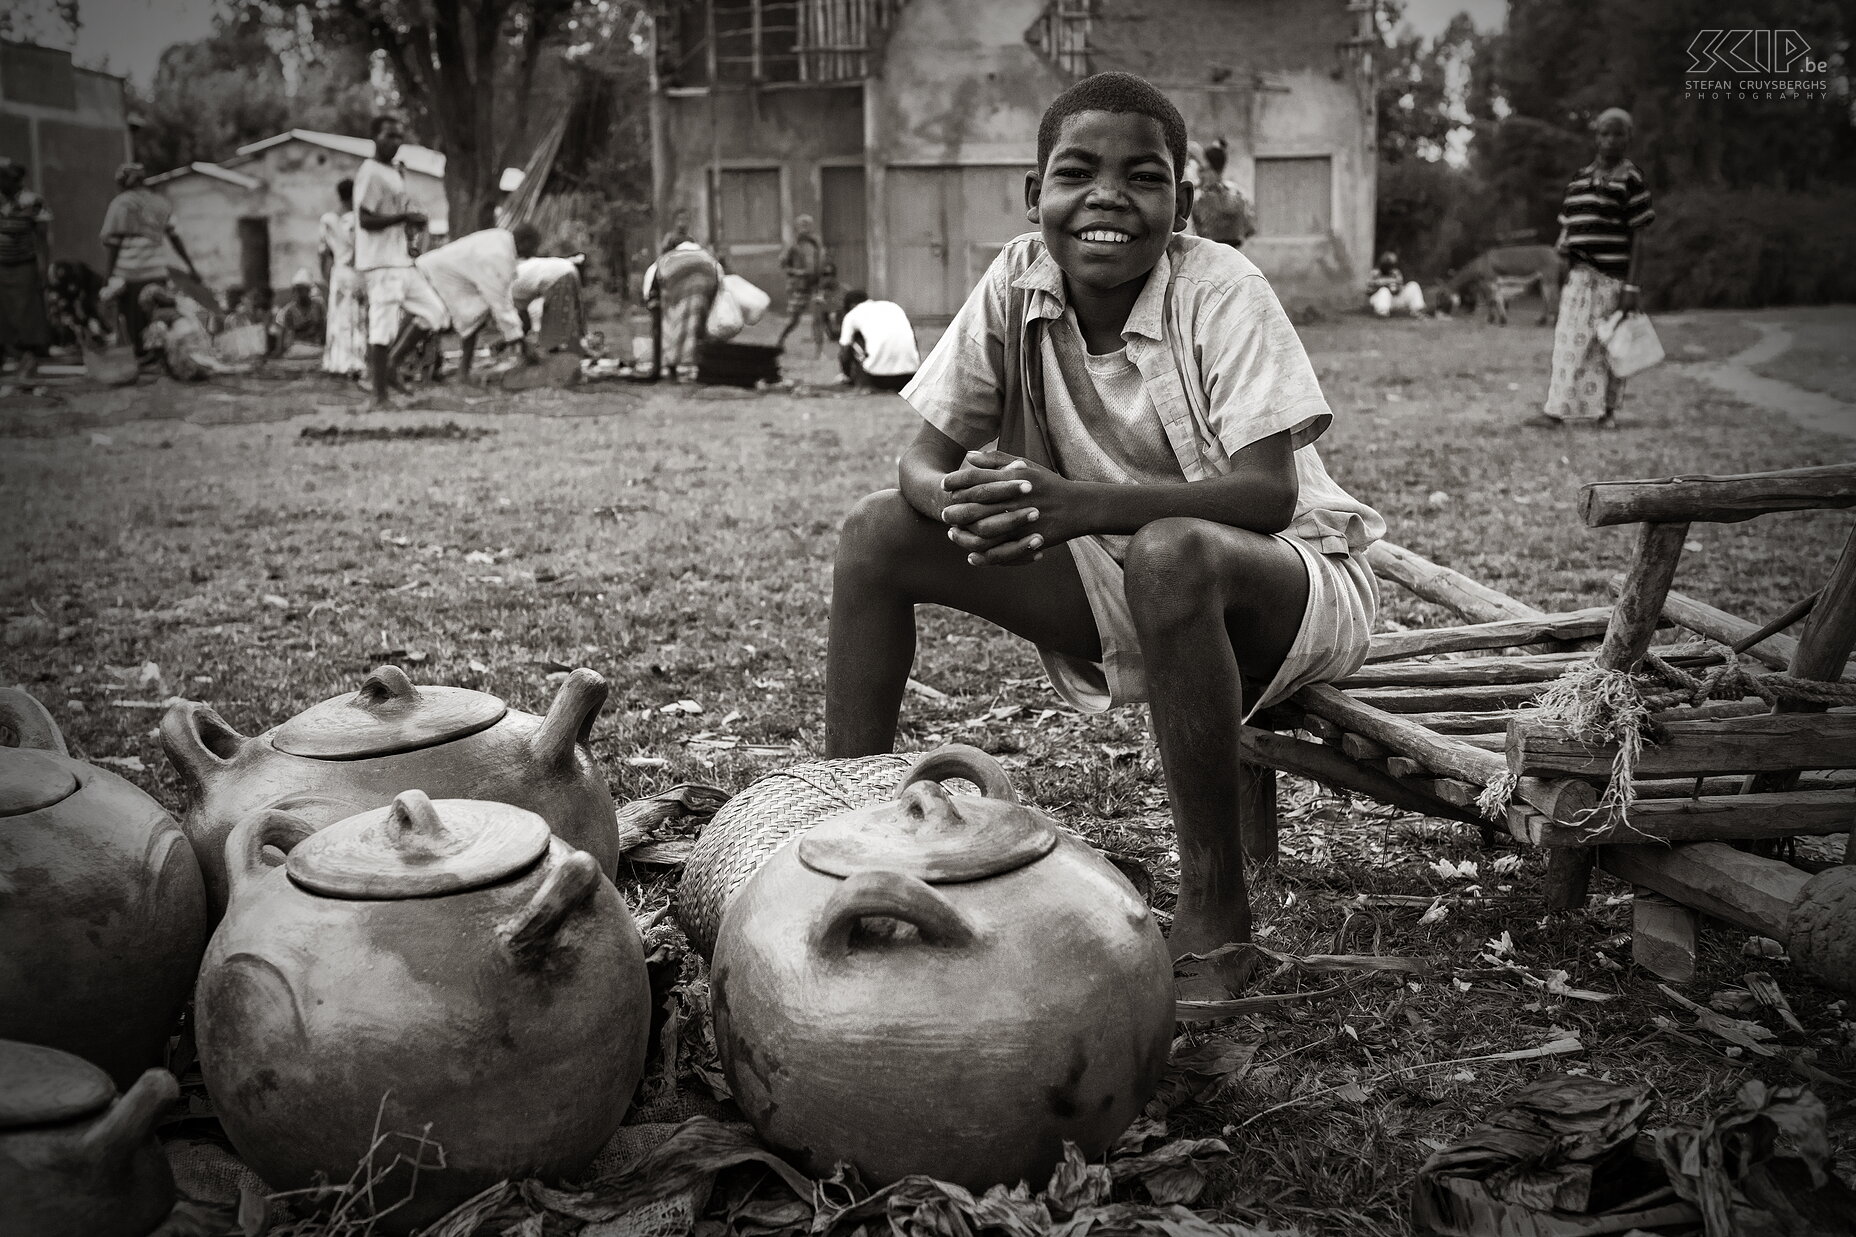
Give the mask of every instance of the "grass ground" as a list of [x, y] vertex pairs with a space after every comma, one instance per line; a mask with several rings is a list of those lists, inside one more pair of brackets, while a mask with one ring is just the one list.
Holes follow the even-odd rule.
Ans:
[[[306, 380], [113, 394], [76, 408], [0, 399], [9, 531], [0, 550], [0, 681], [23, 683], [60, 716], [75, 753], [112, 760], [169, 805], [180, 799], [143, 702], [178, 695], [210, 701], [236, 727], [254, 734], [395, 660], [420, 680], [474, 686], [539, 712], [564, 668], [590, 664], [614, 683], [593, 745], [620, 800], [691, 780], [733, 788], [820, 743], [825, 610], [836, 521], [853, 497], [889, 482], [912, 415], [894, 398], [615, 387], [497, 399], [446, 393], [429, 412], [351, 416], [352, 392]], [[1238, 1022], [1236, 1033], [1263, 1041], [1251, 1068], [1212, 1099], [1175, 1114], [1175, 1133], [1227, 1133], [1235, 1153], [1200, 1206], [1227, 1217], [1324, 1233], [1399, 1233], [1414, 1168], [1520, 1081], [1566, 1066], [1655, 1088], [1659, 1120], [1697, 1122], [1751, 1076], [1784, 1083], [1784, 1067], [1657, 1030], [1653, 1016], [1680, 1014], [1628, 960], [1628, 891], [1601, 878], [1583, 914], [1543, 915], [1537, 853], [1498, 867], [1473, 830], [1392, 813], [1290, 781], [1285, 790], [1283, 861], [1254, 885], [1262, 939], [1282, 951], [1440, 955], [1445, 969], [1419, 982], [1376, 981], [1339, 999]], [[1783, 467], [1847, 459], [1851, 447], [1717, 395], [1670, 364], [1635, 381], [1620, 431], [1582, 434], [1517, 428], [1541, 398], [1551, 333], [1535, 327], [1346, 319], [1302, 330], [1338, 418], [1322, 449], [1334, 476], [1385, 511], [1394, 540], [1534, 604], [1554, 608], [1600, 603], [1630, 549], [1628, 531], [1583, 529], [1574, 510], [1582, 480]], [[1006, 756], [1032, 800], [1154, 872], [1164, 912], [1173, 865], [1165, 802], [1143, 712], [1084, 719], [1060, 710], [1028, 648], [962, 615], [924, 613], [916, 676], [948, 699], [909, 699], [904, 742], [915, 747], [958, 738]], [[1821, 582], [1850, 527], [1848, 515], [1799, 515], [1696, 528], [1677, 587], [1739, 613], [1768, 618]], [[1827, 993], [1773, 965], [1798, 1012], [1822, 1069], [1856, 1073], [1856, 1023]], [[1722, 358], [1752, 341], [1730, 316], [1696, 315], [1664, 336], [1673, 361]], [[1692, 997], [1701, 1001], [1748, 970], [1738, 933], [1711, 928]], [[1490, 972], [1486, 943], [1507, 933], [1502, 955], [1612, 999], [1577, 1001]], [[1586, 1051], [1548, 1061], [1441, 1065], [1459, 1058], [1534, 1046], [1574, 1030]], [[1826, 1088], [1841, 1150], [1856, 1148], [1852, 1091]], [[1413, 625], [1445, 616], [1392, 590], [1381, 623]], [[1427, 925], [1400, 899], [1441, 897], [1449, 913]], [[1437, 859], [1478, 863], [1476, 880], [1438, 875]], [[303, 436], [332, 425], [381, 435]], [[661, 905], [662, 883], [630, 892]], [[430, 435], [448, 419], [473, 433]]]

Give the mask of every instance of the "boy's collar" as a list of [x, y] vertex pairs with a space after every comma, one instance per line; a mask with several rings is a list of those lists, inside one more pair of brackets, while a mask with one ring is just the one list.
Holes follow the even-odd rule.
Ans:
[[[1165, 298], [1171, 275], [1172, 252], [1177, 242], [1177, 234], [1159, 257], [1121, 332], [1123, 337], [1138, 336], [1156, 341], [1161, 340]], [[1031, 292], [1045, 292], [1046, 297], [1036, 299], [1028, 308], [1027, 318], [1062, 318], [1067, 305], [1063, 272], [1042, 241], [1037, 244], [1037, 259], [1013, 281], [1013, 286]]]

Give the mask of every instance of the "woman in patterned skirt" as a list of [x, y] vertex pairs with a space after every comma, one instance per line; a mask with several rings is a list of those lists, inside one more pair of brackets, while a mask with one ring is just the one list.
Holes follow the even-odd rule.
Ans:
[[323, 272], [328, 288], [327, 322], [322, 371], [346, 377], [360, 377], [366, 363], [366, 321], [362, 281], [354, 265], [356, 221], [352, 201], [353, 180], [344, 177], [336, 186], [342, 210], [326, 212], [320, 219]]
[[1632, 131], [1632, 118], [1621, 107], [1603, 111], [1593, 124], [1597, 157], [1568, 184], [1559, 218], [1561, 230], [1557, 249], [1569, 262], [1569, 276], [1561, 298], [1545, 409], [1528, 423], [1548, 429], [1570, 424], [1612, 426], [1623, 396], [1623, 380], [1612, 374], [1598, 328], [1616, 312], [1630, 313], [1639, 309], [1640, 230], [1655, 218], [1643, 173], [1624, 156]]

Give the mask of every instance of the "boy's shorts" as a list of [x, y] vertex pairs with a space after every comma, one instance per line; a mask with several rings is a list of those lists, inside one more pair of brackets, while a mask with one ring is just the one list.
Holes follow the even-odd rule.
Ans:
[[[1258, 710], [1279, 702], [1309, 683], [1335, 681], [1352, 673], [1364, 663], [1377, 613], [1378, 593], [1374, 574], [1359, 555], [1322, 555], [1300, 538], [1276, 535], [1298, 552], [1308, 572], [1309, 594], [1299, 630], [1279, 670], [1263, 691], [1246, 701], [1245, 721]], [[1101, 712], [1112, 706], [1146, 701], [1147, 686], [1142, 655], [1125, 591], [1123, 569], [1098, 538], [1089, 535], [1068, 543], [1090, 603], [1104, 654], [1100, 664], [1039, 647], [1039, 653], [1054, 688], [1067, 702], [1085, 713]]]
[[429, 331], [443, 330], [448, 322], [448, 312], [442, 300], [426, 278], [415, 266], [372, 268], [362, 273], [368, 300], [367, 334], [369, 346], [388, 346], [396, 342], [402, 311], [412, 314]]

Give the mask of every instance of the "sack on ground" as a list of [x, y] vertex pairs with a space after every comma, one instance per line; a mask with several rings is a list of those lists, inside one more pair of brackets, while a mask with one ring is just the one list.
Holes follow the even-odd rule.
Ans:
[[733, 297], [746, 324], [752, 325], [758, 322], [770, 306], [771, 296], [743, 277], [735, 274], [728, 274], [722, 280], [722, 289]]
[[1596, 331], [1606, 349], [1609, 366], [1618, 378], [1628, 378], [1661, 362], [1666, 354], [1647, 315], [1639, 312], [1625, 314], [1620, 311], [1611, 315]]
[[744, 329], [746, 322], [739, 304], [725, 284], [717, 289], [705, 321], [705, 333], [709, 340], [728, 340]]

